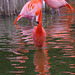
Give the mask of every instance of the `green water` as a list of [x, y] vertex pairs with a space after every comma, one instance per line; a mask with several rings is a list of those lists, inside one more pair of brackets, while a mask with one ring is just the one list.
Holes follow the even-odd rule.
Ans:
[[34, 27], [35, 26], [37, 25], [34, 19], [34, 26], [32, 26], [28, 20], [23, 18], [18, 22], [17, 21], [17, 26], [18, 24], [19, 28], [13, 24], [14, 21], [17, 16], [9, 18], [5, 17], [7, 18], [0, 17], [0, 75], [75, 75], [75, 14], [68, 14], [71, 12], [67, 11], [63, 12], [64, 8], [61, 9], [62, 16], [60, 17], [56, 16], [58, 15], [56, 13], [53, 19], [50, 13], [43, 13], [43, 26], [46, 31], [46, 36], [47, 34], [45, 46], [43, 49], [43, 51], [36, 50], [36, 49], [33, 42], [32, 35], [32, 31]]

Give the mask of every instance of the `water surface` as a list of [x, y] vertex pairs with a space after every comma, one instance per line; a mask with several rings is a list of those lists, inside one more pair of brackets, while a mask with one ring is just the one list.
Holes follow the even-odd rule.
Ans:
[[[5, 17], [7, 18], [0, 17], [0, 75], [75, 75], [75, 14], [71, 14], [69, 10], [66, 8], [67, 11], [64, 11], [64, 8], [61, 8], [60, 10], [62, 14], [60, 18], [57, 14], [54, 15], [54, 19], [50, 13], [44, 13], [43, 11], [43, 26], [46, 31], [46, 35], [47, 34], [45, 46], [44, 45], [43, 51], [38, 49], [37, 51], [36, 48], [34, 45], [32, 37], [32, 31], [34, 27], [35, 26], [37, 25], [34, 19], [34, 26], [32, 26], [28, 20], [23, 18], [18, 22], [17, 21], [17, 25], [12, 24], [17, 16], [9, 18]], [[74, 3], [73, 6], [74, 8]]]

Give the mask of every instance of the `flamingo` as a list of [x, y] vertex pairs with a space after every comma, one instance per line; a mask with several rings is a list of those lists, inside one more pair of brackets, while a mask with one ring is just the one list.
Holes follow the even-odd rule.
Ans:
[[[42, 8], [42, 2], [43, 4], [42, 0], [31, 0], [27, 2], [23, 7], [20, 13], [14, 22], [15, 25], [17, 21], [23, 17], [28, 18], [30, 20], [31, 20], [33, 26], [33, 20], [36, 16], [38, 19], [39, 13], [39, 12]], [[37, 21], [37, 20], [36, 19], [36, 21]]]
[[59, 15], [60, 15], [59, 7], [60, 8], [66, 6], [69, 8], [70, 8], [70, 9], [72, 12], [73, 14], [73, 9], [71, 5], [64, 0], [44, 0], [47, 5], [48, 3], [48, 6], [52, 8], [52, 15], [53, 13], [54, 15], [54, 11], [53, 10], [56, 9], [57, 10]]
[[[49, 75], [48, 70], [49, 72], [48, 67], [49, 69], [48, 64], [48, 62], [46, 54], [43, 50], [42, 48], [37, 48], [35, 53], [34, 56], [34, 62], [35, 68], [35, 72], [40, 72], [40, 74], [38, 75]], [[46, 51], [46, 50], [45, 49], [45, 51]]]
[[37, 26], [34, 27], [33, 32], [33, 41], [36, 47], [43, 47], [44, 46], [46, 37], [46, 33], [43, 27], [42, 26], [42, 10], [40, 10], [40, 14], [38, 18], [38, 22], [39, 21]]

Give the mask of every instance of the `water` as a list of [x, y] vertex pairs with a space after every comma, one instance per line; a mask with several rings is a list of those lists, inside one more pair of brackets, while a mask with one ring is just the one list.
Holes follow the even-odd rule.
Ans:
[[[62, 16], [60, 17], [58, 17], [56, 13], [53, 19], [50, 13], [43, 13], [43, 27], [45, 28], [47, 36], [46, 39], [45, 47], [44, 45], [43, 51], [39, 49], [37, 51], [34, 45], [32, 37], [32, 33], [33, 27], [36, 26], [35, 19], [34, 22], [34, 26], [32, 26], [27, 19], [22, 18], [18, 23], [17, 21], [17, 25], [14, 25], [13, 23], [16, 17], [6, 18], [1, 17], [0, 20], [0, 75], [75, 75], [75, 14], [70, 14], [70, 11], [66, 8], [67, 11], [62, 11], [65, 9], [63, 8], [59, 9], [61, 10]], [[74, 7], [74, 4], [73, 5]]]

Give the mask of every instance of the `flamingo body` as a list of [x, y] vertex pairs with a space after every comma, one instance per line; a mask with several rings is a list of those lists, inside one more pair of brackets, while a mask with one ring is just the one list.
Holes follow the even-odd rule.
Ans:
[[47, 5], [53, 9], [56, 9], [57, 10], [59, 15], [60, 15], [59, 8], [63, 7], [64, 6], [68, 6], [66, 7], [70, 8], [71, 12], [73, 12], [73, 9], [71, 5], [69, 4], [64, 0], [43, 0], [47, 3], [45, 4], [49, 4]]
[[40, 31], [38, 28], [38, 26], [36, 26], [35, 28], [34, 26], [33, 33], [33, 40], [36, 47], [41, 47], [45, 44], [46, 34], [46, 33], [43, 27], [42, 26]]
[[39, 24], [38, 25], [34, 27], [33, 32], [33, 40], [36, 47], [43, 47], [44, 43], [45, 45], [46, 33], [43, 27], [42, 26], [42, 10], [41, 10], [38, 18]]
[[66, 5], [67, 2], [64, 0], [45, 0], [46, 3], [52, 8], [57, 9], [62, 6], [65, 5]]
[[19, 19], [23, 17], [27, 18], [33, 22], [33, 19], [40, 14], [39, 13], [39, 12], [42, 8], [42, 0], [32, 0], [28, 2], [23, 6], [23, 7], [20, 13], [14, 23], [16, 23]]

